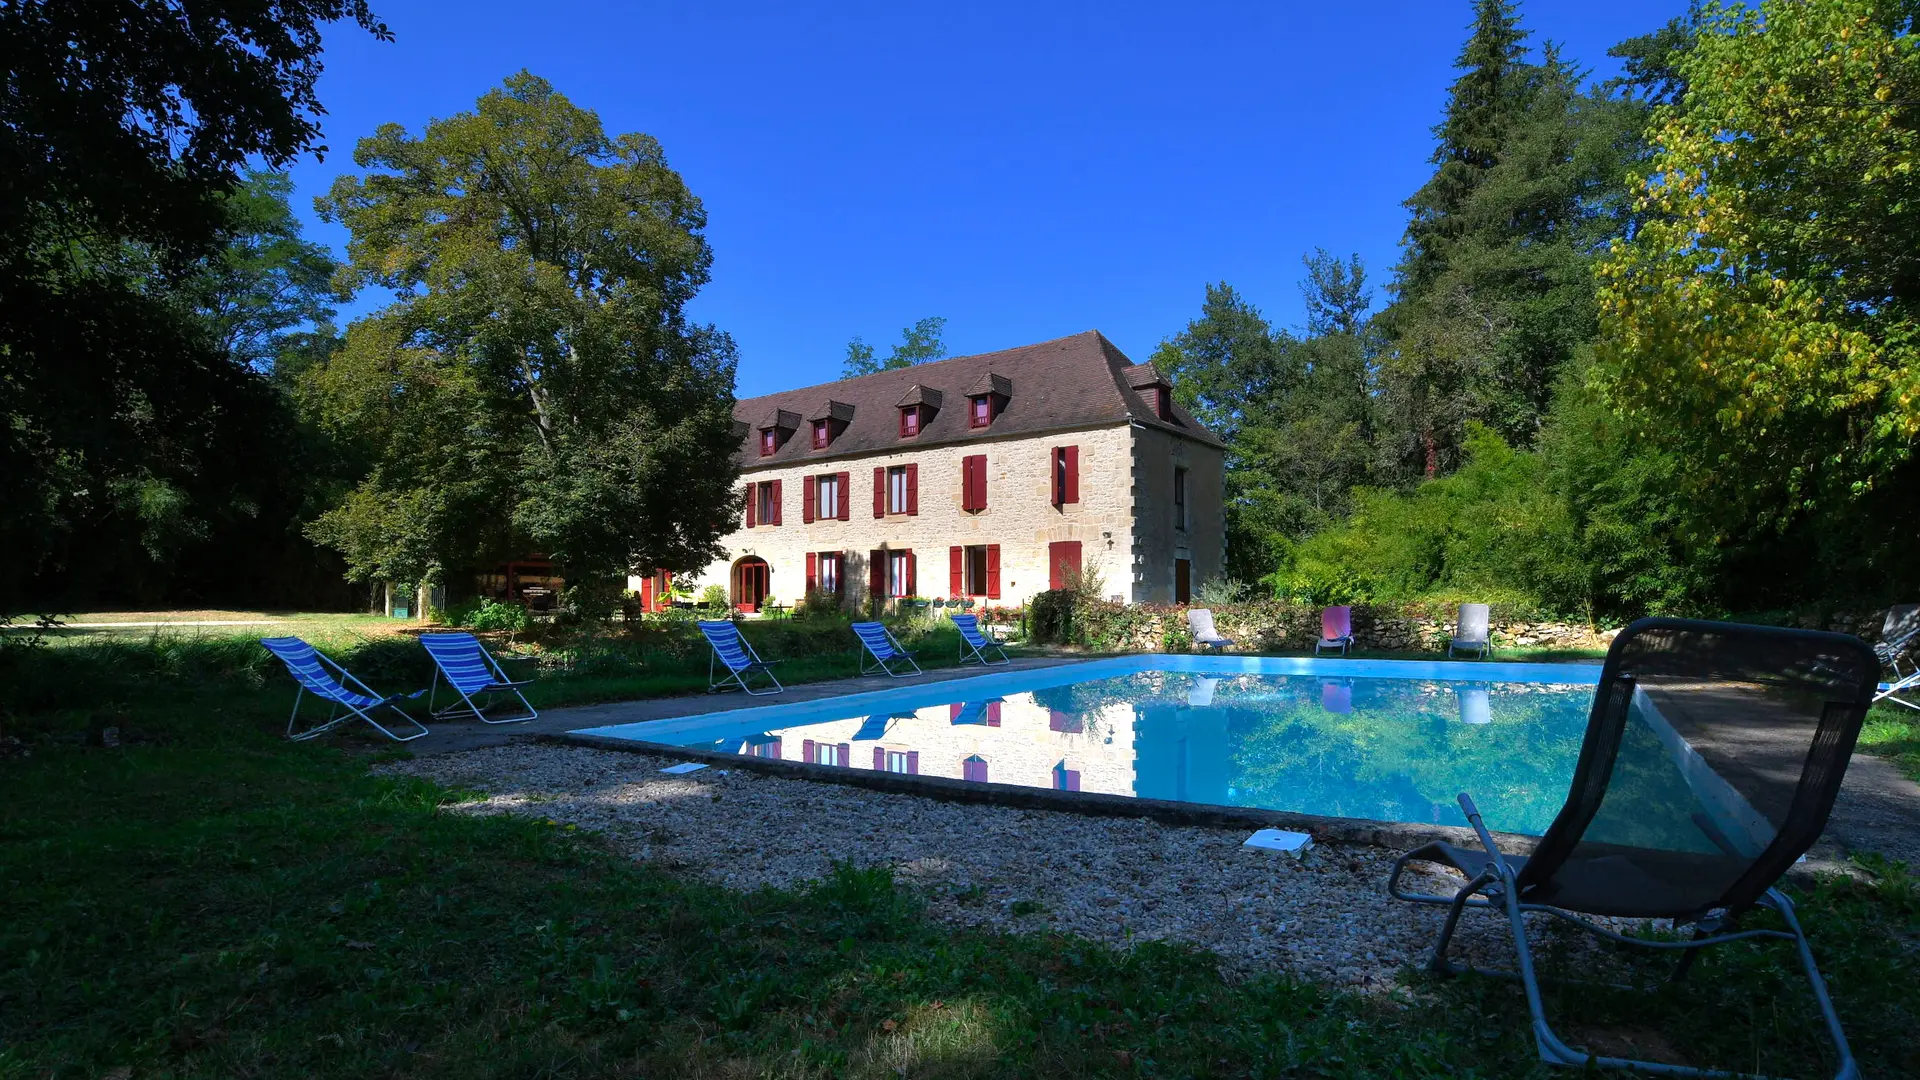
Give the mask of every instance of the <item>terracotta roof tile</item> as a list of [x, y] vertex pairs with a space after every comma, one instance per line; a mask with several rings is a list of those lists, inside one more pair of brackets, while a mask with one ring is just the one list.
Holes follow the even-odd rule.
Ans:
[[[1137, 393], [1130, 374], [1152, 365], [1136, 365], [1097, 330], [998, 352], [953, 358], [739, 401], [734, 415], [756, 429], [782, 414], [793, 417], [816, 411], [824, 400], [853, 406], [853, 417], [825, 450], [813, 450], [809, 439], [788, 439], [772, 456], [760, 457], [757, 429], [742, 439], [740, 463], [746, 469], [855, 454], [893, 451], [912, 446], [935, 446], [1010, 435], [1026, 435], [1132, 421], [1165, 430], [1217, 447], [1222, 443], [1176, 404], [1172, 420], [1157, 418], [1150, 396]], [[1004, 408], [987, 428], [969, 428], [964, 395], [977, 385], [989, 385], [996, 375], [1011, 385]], [[918, 436], [899, 436], [899, 407], [918, 403], [935, 406]]]

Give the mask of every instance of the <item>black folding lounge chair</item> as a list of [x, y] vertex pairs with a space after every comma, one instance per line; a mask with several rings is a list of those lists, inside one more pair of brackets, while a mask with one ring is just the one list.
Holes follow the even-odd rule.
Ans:
[[[1828, 633], [1671, 619], [1644, 619], [1625, 628], [1609, 650], [1566, 802], [1530, 856], [1500, 854], [1468, 794], [1458, 797], [1484, 851], [1437, 841], [1404, 855], [1394, 866], [1388, 889], [1396, 899], [1449, 906], [1430, 968], [1439, 973], [1469, 970], [1446, 960], [1447, 946], [1464, 907], [1498, 908], [1508, 915], [1540, 1055], [1553, 1064], [1629, 1068], [1670, 1075], [1734, 1074], [1587, 1054], [1564, 1043], [1549, 1026], [1536, 980], [1523, 913], [1544, 911], [1618, 942], [1681, 952], [1674, 980], [1679, 980], [1701, 948], [1741, 939], [1774, 938], [1793, 941], [1837, 1052], [1839, 1078], [1860, 1076], [1793, 905], [1774, 885], [1822, 833], [1876, 685], [1878, 664], [1870, 648], [1857, 638]], [[1413, 860], [1450, 866], [1471, 879], [1452, 897], [1403, 892], [1401, 873]], [[1579, 916], [1674, 920], [1675, 928], [1691, 927], [1690, 940], [1661, 941], [1624, 937]], [[1775, 910], [1787, 930], [1739, 930], [1735, 921], [1757, 905]]]

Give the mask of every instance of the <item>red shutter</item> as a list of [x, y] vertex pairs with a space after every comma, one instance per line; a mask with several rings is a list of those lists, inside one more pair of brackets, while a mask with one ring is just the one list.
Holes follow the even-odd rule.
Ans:
[[988, 545], [986, 555], [987, 593], [988, 599], [998, 599], [1001, 594], [1000, 549], [998, 545]]
[[840, 764], [844, 767], [851, 767], [850, 747], [850, 743], [841, 743], [839, 746], [839, 758]]
[[986, 485], [986, 457], [982, 455], [970, 455], [963, 458], [963, 509], [970, 512], [984, 510], [986, 503], [985, 495]]
[[994, 699], [987, 702], [986, 715], [988, 727], [1000, 727], [1002, 718], [1001, 713], [1002, 700]]
[[886, 766], [886, 752], [882, 746], [874, 746], [874, 763], [873, 768], [878, 771], [884, 771]]
[[768, 523], [777, 526], [782, 525], [782, 480], [771, 480], [771, 505], [772, 513]]
[[812, 739], [803, 740], [803, 752], [802, 761], [812, 764], [815, 760], [815, 744]]
[[810, 595], [818, 590], [818, 553], [808, 552], [806, 556], [806, 591]]
[[1081, 541], [1058, 541], [1049, 544], [1049, 588], [1057, 590], [1067, 587], [1069, 575], [1081, 568]]
[[757, 500], [757, 483], [748, 483], [746, 489], [745, 526], [750, 529], [756, 526]]
[[815, 477], [809, 476], [804, 479], [803, 516], [803, 523], [812, 523], [814, 518], [817, 490]]
[[1064, 503], [1076, 503], [1080, 502], [1079, 488], [1078, 445], [1064, 447], [1065, 466], [1064, 471], [1065, 476], [1063, 499]]
[[907, 774], [916, 776], [919, 772], [919, 751], [907, 751]]
[[874, 472], [873, 499], [873, 516], [877, 519], [885, 517], [886, 501], [886, 469], [882, 467], [875, 467]]
[[917, 464], [910, 463], [905, 466], [906, 472], [906, 489], [907, 501], [906, 514], [911, 515], [917, 515], [918, 510], [917, 495]]
[[671, 605], [671, 586], [673, 575], [671, 571], [661, 571], [659, 575], [659, 585], [656, 599], [660, 610], [664, 610]]
[[916, 559], [914, 553], [909, 549], [903, 552], [906, 560], [906, 581], [903, 595], [912, 596], [917, 595], [917, 574]]
[[886, 594], [887, 576], [886, 564], [887, 552], [879, 549], [870, 550], [870, 594], [875, 597], [884, 598]]
[[962, 458], [962, 511], [970, 512], [974, 510], [973, 499], [974, 484], [973, 480], [975, 457], [970, 455]]
[[964, 596], [964, 549], [959, 546], [951, 546], [950, 551], [950, 596], [957, 598]]

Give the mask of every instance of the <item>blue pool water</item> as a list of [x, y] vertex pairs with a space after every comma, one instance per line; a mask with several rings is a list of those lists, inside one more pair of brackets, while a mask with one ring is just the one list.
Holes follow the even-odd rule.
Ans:
[[1599, 671], [1598, 666], [1149, 656], [933, 683], [906, 681], [887, 691], [582, 731], [594, 735], [808, 762], [827, 767], [888, 770], [988, 782], [1399, 822], [1465, 824], [1454, 796], [1470, 791], [1491, 828], [1515, 833], [1542, 833], [1565, 798]]

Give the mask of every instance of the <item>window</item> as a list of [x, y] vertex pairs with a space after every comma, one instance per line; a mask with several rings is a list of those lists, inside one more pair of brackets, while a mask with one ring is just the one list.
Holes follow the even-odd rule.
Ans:
[[1188, 469], [1177, 467], [1174, 471], [1174, 524], [1176, 529], [1185, 531], [1188, 527]]
[[918, 753], [888, 750], [884, 750], [875, 756], [881, 757], [880, 766], [885, 772], [904, 774], [917, 774]]
[[804, 744], [805, 760], [814, 764], [845, 767], [848, 763], [849, 745], [824, 743], [806, 740]]
[[887, 595], [894, 598], [913, 596], [913, 560], [911, 551], [892, 551], [887, 554]]
[[1170, 390], [1167, 386], [1157, 386], [1155, 390], [1155, 406], [1157, 416], [1164, 420], [1173, 420], [1174, 416], [1171, 405]]
[[964, 549], [963, 566], [963, 596], [988, 596], [988, 546], [979, 546], [969, 546]]
[[1084, 717], [1080, 714], [1049, 709], [1049, 729], [1054, 732], [1076, 734], [1082, 733], [1084, 729]]
[[777, 429], [771, 428], [766, 428], [761, 431], [760, 456], [770, 456], [778, 449], [778, 436]]
[[780, 510], [777, 481], [756, 483], [757, 519], [759, 524], [768, 525], [779, 525]]
[[1078, 445], [1074, 446], [1058, 447], [1053, 449], [1052, 475], [1052, 502], [1057, 507], [1079, 502]]
[[748, 738], [740, 751], [744, 755], [764, 758], [777, 759], [781, 757], [781, 741], [779, 737], [762, 735]]
[[821, 520], [831, 520], [839, 518], [844, 496], [842, 491], [839, 474], [829, 474], [815, 478], [815, 518]]
[[812, 428], [812, 449], [824, 449], [829, 445], [831, 438], [830, 420], [821, 419], [813, 421]]
[[817, 580], [813, 586], [820, 592], [838, 595], [842, 594], [843, 572], [843, 555], [839, 552], [824, 552], [817, 555]]
[[1062, 760], [1052, 769], [1055, 790], [1070, 791], [1080, 791], [1080, 770], [1068, 769], [1066, 760]]
[[963, 760], [963, 773], [962, 778], [967, 781], [978, 782], [988, 782], [988, 763], [986, 759], [978, 755], [972, 755]]
[[894, 466], [888, 468], [886, 472], [887, 489], [886, 504], [886, 512], [892, 514], [908, 514], [908, 469], [904, 466]]
[[987, 455], [969, 455], [963, 458], [962, 478], [963, 482], [962, 503], [963, 512], [983, 512], [987, 507]]
[[970, 420], [970, 427], [980, 428], [989, 426], [994, 418], [994, 410], [993, 395], [989, 394], [973, 396], [970, 400], [969, 410]]
[[923, 420], [922, 406], [902, 406], [900, 417], [900, 436], [907, 437], [916, 435], [920, 432]]

